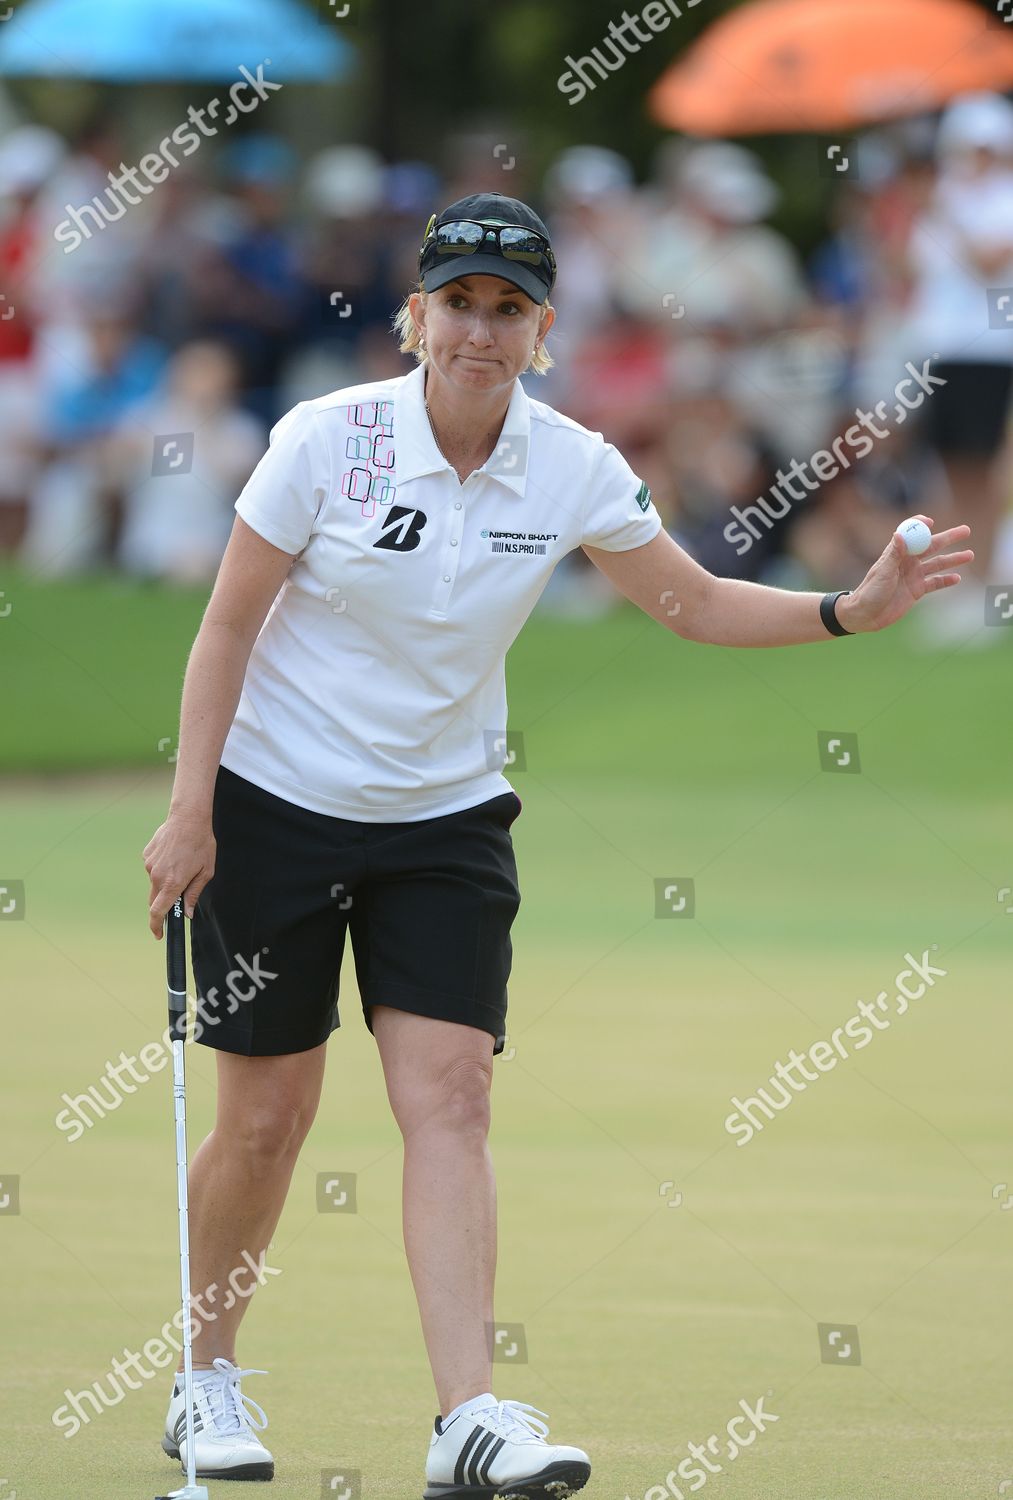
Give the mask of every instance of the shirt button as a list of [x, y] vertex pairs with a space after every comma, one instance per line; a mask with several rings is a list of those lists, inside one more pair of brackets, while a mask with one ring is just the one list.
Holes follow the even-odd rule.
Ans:
[[455, 504], [454, 508], [458, 510], [462, 509], [462, 504], [459, 502], [455, 502]]
[[452, 581], [450, 579], [450, 575], [444, 575], [443, 577], [443, 581], [446, 582]]
[[451, 539], [450, 546], [454, 546], [458, 545], [458, 540], [456, 539]]

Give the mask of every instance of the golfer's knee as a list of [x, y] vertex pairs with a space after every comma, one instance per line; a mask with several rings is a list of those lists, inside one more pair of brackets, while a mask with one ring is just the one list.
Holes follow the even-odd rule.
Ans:
[[255, 1167], [265, 1168], [285, 1162], [298, 1153], [311, 1125], [315, 1111], [308, 1109], [300, 1103], [273, 1100], [269, 1102], [252, 1103], [234, 1112], [226, 1123], [227, 1135], [231, 1148], [239, 1152]]
[[467, 1058], [453, 1065], [442, 1074], [431, 1092], [430, 1101], [433, 1112], [441, 1122], [459, 1133], [484, 1137], [488, 1134], [491, 1118], [490, 1092], [492, 1079], [492, 1066], [477, 1058]]

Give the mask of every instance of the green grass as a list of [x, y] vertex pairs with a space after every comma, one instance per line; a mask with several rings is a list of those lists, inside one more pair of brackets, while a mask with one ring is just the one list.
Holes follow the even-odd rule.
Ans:
[[3, 570], [4, 602], [10, 612], [0, 620], [4, 690], [15, 711], [0, 718], [0, 770], [93, 769], [111, 765], [164, 765], [169, 749], [157, 747], [164, 736], [176, 742], [179, 700], [187, 656], [203, 612], [208, 590], [172, 590], [119, 577], [38, 583], [10, 565]]
[[[524, 731], [528, 768], [514, 775], [525, 809], [514, 829], [523, 886], [508, 1023], [515, 1056], [496, 1060], [493, 1143], [499, 1186], [498, 1318], [526, 1325], [529, 1363], [496, 1371], [496, 1391], [549, 1412], [553, 1437], [587, 1447], [595, 1464], [588, 1497], [641, 1500], [688, 1452], [759, 1395], [780, 1420], [710, 1484], [712, 1492], [771, 1500], [994, 1496], [1013, 1470], [1006, 1377], [1011, 1223], [991, 1190], [1009, 1179], [1008, 980], [1012, 922], [996, 892], [1011, 884], [1008, 651], [919, 656], [902, 626], [880, 637], [760, 653], [688, 646], [627, 609], [588, 627], [534, 619], [511, 654], [511, 726]], [[168, 1381], [153, 1379], [67, 1442], [49, 1421], [66, 1388], [83, 1389], [172, 1316], [177, 1278], [170, 1083], [163, 1072], [73, 1145], [53, 1125], [63, 1092], [83, 1091], [123, 1049], [133, 1053], [163, 1030], [163, 952], [147, 934], [141, 849], [164, 814], [172, 774], [157, 739], [175, 735], [179, 682], [204, 599], [112, 582], [42, 587], [10, 575], [0, 633], [10, 714], [0, 730], [4, 768], [119, 766], [101, 779], [10, 779], [0, 787], [3, 877], [26, 881], [26, 919], [1, 927], [8, 1017], [0, 1174], [21, 1173], [21, 1214], [0, 1224], [5, 1293], [0, 1499], [147, 1498], [179, 1481], [158, 1448]], [[253, 1300], [239, 1356], [273, 1373], [248, 1385], [269, 1410], [278, 1500], [314, 1500], [326, 1467], [359, 1468], [363, 1499], [417, 1500], [435, 1402], [400, 1238], [400, 1144], [348, 962], [324, 1095], [269, 1259], [284, 1272]], [[814, 1084], [742, 1150], [723, 1129], [731, 1098], [762, 1086], [777, 1059], [822, 1039], [931, 945], [947, 976], [868, 1047]], [[318, 1216], [313, 1203], [317, 1171], [359, 1172], [359, 1214]], [[189, 1054], [191, 1147], [212, 1123], [213, 1062], [200, 1047]], [[837, 1368], [819, 1362], [817, 1322], [858, 1323], [863, 1365]], [[815, 737], [822, 728], [859, 733], [861, 775], [820, 772]], [[696, 919], [654, 920], [655, 877], [695, 878]], [[684, 1195], [670, 1208], [663, 1182]]]

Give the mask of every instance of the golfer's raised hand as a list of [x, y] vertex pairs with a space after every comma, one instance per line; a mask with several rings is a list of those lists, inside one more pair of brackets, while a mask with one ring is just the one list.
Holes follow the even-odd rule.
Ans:
[[174, 811], [157, 830], [143, 851], [144, 864], [151, 881], [149, 899], [149, 926], [156, 939], [162, 938], [165, 916], [182, 891], [185, 915], [192, 918], [194, 908], [201, 891], [215, 873], [216, 843], [208, 815]]
[[[847, 629], [855, 631], [876, 631], [895, 623], [925, 594], [957, 585], [961, 580], [956, 568], [971, 561], [975, 554], [970, 550], [947, 551], [970, 535], [970, 528], [965, 524], [935, 534], [928, 549], [920, 555], [910, 555], [902, 538], [895, 531], [880, 557], [870, 568], [862, 582], [848, 598], [838, 601], [838, 616]], [[932, 518], [920, 514], [919, 519], [931, 528]]]

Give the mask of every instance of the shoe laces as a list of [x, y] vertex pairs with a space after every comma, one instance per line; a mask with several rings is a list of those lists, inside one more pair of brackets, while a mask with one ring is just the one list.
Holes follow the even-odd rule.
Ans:
[[483, 1422], [495, 1428], [499, 1436], [521, 1442], [542, 1442], [548, 1436], [549, 1427], [537, 1419], [548, 1415], [527, 1403], [507, 1400], [502, 1400], [476, 1410], [473, 1415], [482, 1417]]
[[222, 1376], [221, 1380], [201, 1382], [217, 1432], [224, 1434], [239, 1433], [251, 1427], [261, 1431], [268, 1426], [268, 1419], [262, 1407], [241, 1391], [240, 1384], [243, 1377], [254, 1374], [268, 1374], [265, 1370], [242, 1369], [223, 1358], [214, 1358], [212, 1367]]

